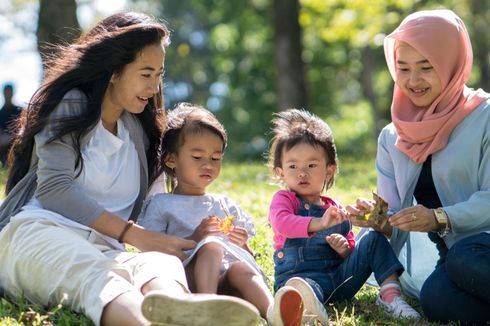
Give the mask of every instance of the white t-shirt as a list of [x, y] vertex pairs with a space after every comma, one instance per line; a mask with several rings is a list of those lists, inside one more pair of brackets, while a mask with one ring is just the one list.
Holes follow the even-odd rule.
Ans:
[[[139, 193], [140, 175], [139, 158], [135, 147], [123, 122], [118, 119], [117, 124], [117, 137], [105, 129], [100, 120], [97, 126], [93, 137], [81, 151], [83, 160], [83, 170], [75, 180], [78, 185], [85, 190], [87, 195], [95, 200], [108, 211], [128, 221]], [[43, 218], [53, 220], [60, 224], [89, 231], [93, 231], [96, 235], [115, 248], [121, 249], [124, 247], [114, 239], [101, 234], [88, 227], [50, 210], [44, 209], [36, 198], [32, 198], [28, 204], [14, 218], [32, 217]]]

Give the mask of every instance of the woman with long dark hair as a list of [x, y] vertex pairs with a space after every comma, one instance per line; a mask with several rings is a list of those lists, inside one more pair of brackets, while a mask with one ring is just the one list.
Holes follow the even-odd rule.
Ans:
[[[222, 323], [251, 325], [259, 318], [256, 309], [243, 300], [223, 296], [189, 295], [184, 271], [179, 258], [185, 258], [183, 250], [195, 247], [195, 242], [145, 230], [135, 223], [148, 188], [162, 171], [159, 146], [165, 120], [162, 90], [163, 59], [170, 36], [166, 26], [143, 14], [123, 13], [107, 17], [73, 44], [61, 47], [49, 62], [44, 81], [19, 119], [16, 137], [9, 156], [10, 166], [6, 188], [7, 196], [0, 209], [0, 286], [11, 296], [23, 295], [32, 302], [44, 305], [55, 305], [61, 302], [74, 310], [86, 314], [97, 324], [123, 325], [156, 324], [160, 323], [206, 325]], [[123, 242], [135, 247], [142, 252], [126, 252]]]

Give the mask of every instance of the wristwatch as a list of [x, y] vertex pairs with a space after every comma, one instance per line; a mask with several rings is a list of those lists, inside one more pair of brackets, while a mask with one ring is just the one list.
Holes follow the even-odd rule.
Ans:
[[447, 235], [451, 229], [450, 221], [449, 221], [447, 213], [442, 208], [438, 208], [433, 210], [435, 218], [439, 226], [438, 231], [439, 236], [443, 237]]

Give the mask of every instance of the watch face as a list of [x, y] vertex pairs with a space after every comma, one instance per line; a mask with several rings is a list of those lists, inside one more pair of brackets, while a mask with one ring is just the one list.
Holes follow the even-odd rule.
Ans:
[[439, 225], [439, 228], [438, 233], [441, 238], [445, 237], [450, 231], [451, 227], [446, 213], [442, 208], [434, 209], [434, 213], [437, 221]]
[[435, 212], [436, 220], [437, 220], [439, 224], [447, 224], [447, 216], [445, 212], [441, 209], [436, 209]]

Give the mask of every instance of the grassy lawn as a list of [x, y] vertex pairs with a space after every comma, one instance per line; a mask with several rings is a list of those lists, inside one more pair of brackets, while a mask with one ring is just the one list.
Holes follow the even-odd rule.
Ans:
[[[257, 235], [251, 242], [252, 246], [260, 255], [258, 260], [271, 285], [273, 280], [272, 243], [272, 232], [267, 220], [267, 212], [269, 203], [273, 193], [278, 190], [278, 186], [270, 182], [268, 171], [264, 164], [255, 163], [247, 164], [232, 164], [225, 161], [221, 176], [211, 187], [210, 192], [226, 194], [239, 203], [241, 207], [254, 217], [257, 229]], [[0, 325], [18, 325], [22, 324], [33, 325], [92, 325], [88, 319], [59, 306], [48, 310], [30, 305], [21, 298], [15, 301], [0, 297]], [[402, 320], [385, 317], [383, 313], [375, 304], [377, 289], [365, 285], [352, 301], [327, 306], [331, 325], [411, 325], [412, 323]], [[344, 204], [352, 203], [358, 196], [370, 196], [375, 187], [374, 161], [341, 161], [339, 173], [334, 187], [327, 194]], [[422, 320], [418, 325], [431, 325]], [[418, 302], [410, 301], [419, 310]], [[4, 178], [5, 172], [0, 170], [0, 177]]]

